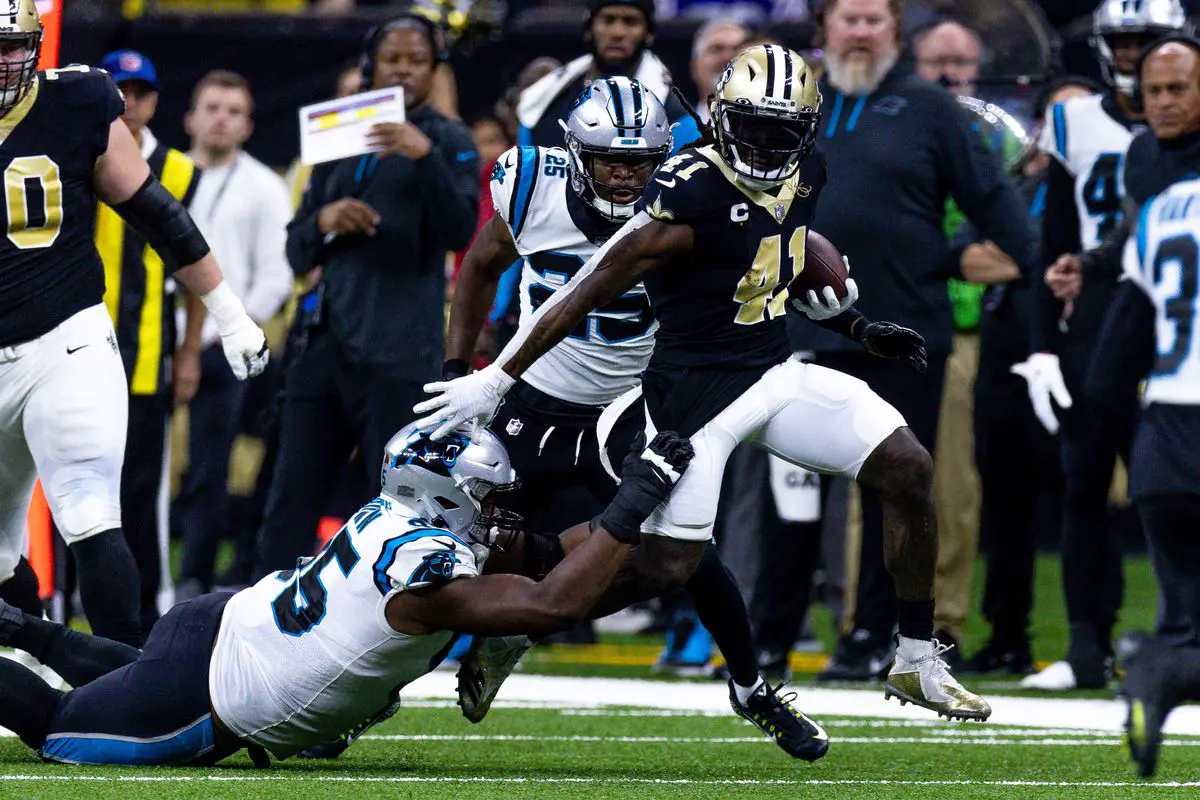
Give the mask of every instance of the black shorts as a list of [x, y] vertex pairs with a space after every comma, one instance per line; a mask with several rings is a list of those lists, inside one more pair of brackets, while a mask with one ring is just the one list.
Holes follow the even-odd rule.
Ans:
[[211, 651], [225, 607], [232, 593], [207, 594], [174, 607], [155, 624], [139, 659], [68, 693], [56, 712], [39, 755], [50, 761], [81, 764], [157, 765], [191, 763], [213, 754], [215, 744], [208, 685]]
[[569, 403], [550, 396], [522, 382], [518, 382], [506, 397], [490, 427], [505, 446], [521, 486], [505, 505], [524, 516], [537, 530], [554, 533], [591, 518], [607, 504], [616, 490], [616, 484], [600, 464], [596, 425], [602, 408]]

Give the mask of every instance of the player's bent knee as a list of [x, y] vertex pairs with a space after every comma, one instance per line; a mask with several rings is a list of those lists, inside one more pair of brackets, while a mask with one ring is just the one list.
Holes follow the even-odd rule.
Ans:
[[877, 491], [886, 500], [907, 504], [928, 502], [932, 490], [933, 472], [933, 460], [927, 449], [918, 440], [908, 427], [898, 429], [880, 444], [868, 458], [859, 475], [859, 481], [864, 485]]
[[105, 496], [81, 496], [64, 503], [56, 521], [64, 541], [69, 546], [121, 526], [119, 506], [115, 507]]

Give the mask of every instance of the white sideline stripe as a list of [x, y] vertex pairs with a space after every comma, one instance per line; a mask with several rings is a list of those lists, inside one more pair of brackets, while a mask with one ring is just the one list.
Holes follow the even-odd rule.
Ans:
[[[727, 687], [722, 683], [676, 683], [647, 680], [563, 677], [514, 674], [505, 682], [493, 707], [503, 707], [511, 701], [554, 703], [563, 708], [599, 708], [617, 706], [730, 714]], [[1074, 727], [1111, 733], [1124, 732], [1125, 703], [1111, 700], [993, 696], [987, 697], [994, 711], [988, 724], [1038, 728]], [[800, 685], [786, 689], [797, 692], [796, 706], [820, 723], [822, 717], [866, 717], [896, 719], [936, 720], [934, 713], [916, 706], [884, 701], [882, 686], [870, 690], [818, 688]], [[455, 675], [436, 671], [421, 678], [403, 689], [402, 699], [453, 699], [457, 697]], [[1200, 735], [1200, 706], [1184, 706], [1173, 711], [1163, 732], [1178, 735]]]
[[[362, 735], [358, 740], [391, 741], [489, 742], [628, 743], [701, 744], [774, 744], [773, 740], [764, 736], [740, 737], [605, 736], [489, 735], [466, 734], [462, 735], [433, 734]], [[839, 744], [903, 744], [1036, 746], [1051, 745], [1074, 746], [1116, 746], [1123, 743], [1123, 739], [1110, 738], [1009, 738], [994, 734], [961, 738], [944, 736], [908, 737], [847, 737], [834, 735], [833, 739]], [[1166, 739], [1164, 745], [1200, 746], [1200, 740]]]
[[0, 781], [55, 782], [138, 783], [273, 782], [322, 783], [378, 783], [509, 784], [666, 785], [727, 786], [980, 786], [1026, 788], [1130, 788], [1153, 789], [1200, 787], [1200, 781], [1183, 782], [1083, 781], [978, 780], [805, 779], [801, 780], [773, 779], [688, 779], [553, 777], [541, 778], [480, 776], [476, 777], [352, 776], [312, 775], [297, 771], [293, 774], [180, 776], [172, 775], [42, 775], [0, 774]]

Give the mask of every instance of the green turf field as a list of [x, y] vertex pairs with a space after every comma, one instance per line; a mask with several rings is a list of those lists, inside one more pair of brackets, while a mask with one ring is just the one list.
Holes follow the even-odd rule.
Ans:
[[218, 797], [263, 800], [270, 798], [351, 797], [489, 798], [526, 797], [575, 798], [644, 797], [667, 798], [788, 797], [855, 798], [1020, 798], [1195, 797], [1200, 785], [1170, 785], [1200, 778], [1200, 739], [1173, 737], [1165, 752], [1159, 783], [1144, 784], [1133, 777], [1115, 735], [1055, 729], [1009, 728], [918, 720], [827, 719], [833, 746], [824, 761], [811, 765], [792, 761], [746, 724], [730, 715], [655, 714], [647, 710], [564, 710], [496, 708], [483, 724], [471, 727], [453, 708], [409, 708], [375, 730], [335, 762], [286, 761], [264, 771], [255, 770], [244, 756], [210, 769], [70, 768], [41, 764], [12, 738], [0, 742], [0, 796], [34, 798]]
[[[1157, 780], [1147, 783], [1135, 777], [1115, 726], [1090, 725], [1082, 706], [1018, 690], [1014, 679], [964, 678], [968, 686], [987, 695], [1001, 718], [1007, 697], [1035, 705], [1031, 722], [1016, 725], [947, 723], [921, 711], [902, 719], [897, 704], [884, 702], [878, 685], [846, 706], [825, 699], [816, 714], [812, 674], [825, 660], [819, 653], [794, 657], [799, 704], [825, 725], [834, 743], [827, 758], [813, 766], [793, 761], [724, 707], [723, 688], [710, 682], [627, 683], [644, 687], [635, 709], [619, 687], [597, 697], [594, 682], [557, 691], [544, 708], [525, 707], [537, 693], [507, 702], [504, 693], [483, 725], [469, 725], [448, 700], [449, 675], [442, 674], [439, 692], [413, 692], [417, 698], [334, 762], [285, 761], [265, 771], [255, 770], [243, 755], [211, 769], [74, 768], [41, 763], [14, 738], [0, 738], [0, 798], [229, 798], [251, 800], [321, 797], [505, 798], [518, 797], [585, 798], [634, 797], [669, 798], [786, 797], [853, 798], [1083, 798], [1200, 797], [1200, 737], [1170, 735]], [[527, 656], [520, 676], [583, 676], [647, 679], [662, 642], [657, 637], [608, 635], [599, 646], [538, 648]], [[1061, 657], [1067, 633], [1056, 558], [1040, 557], [1033, 643], [1039, 660]], [[1121, 628], [1150, 626], [1156, 588], [1145, 559], [1129, 559], [1126, 566], [1127, 601]], [[829, 645], [834, 635], [829, 614], [822, 608], [815, 616], [818, 636]], [[967, 630], [967, 653], [984, 643], [986, 628], [974, 619]], [[704, 703], [682, 708], [672, 692], [703, 693]], [[1073, 694], [1077, 698], [1110, 701], [1112, 690]], [[588, 703], [602, 707], [563, 708]]]

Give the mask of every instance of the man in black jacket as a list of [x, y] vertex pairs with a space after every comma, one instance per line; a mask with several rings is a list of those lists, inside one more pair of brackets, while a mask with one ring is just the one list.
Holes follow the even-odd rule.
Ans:
[[[929, 352], [929, 366], [924, 376], [899, 364], [865, 357], [828, 332], [805, 325], [798, 343], [815, 352], [819, 363], [862, 379], [900, 411], [924, 447], [933, 451], [947, 355], [952, 347], [953, 321], [946, 281], [953, 276], [985, 284], [1017, 278], [1011, 267], [995, 272], [996, 258], [978, 258], [988, 248], [998, 247], [1022, 268], [1031, 265], [1035, 244], [1031, 222], [1018, 194], [951, 94], [922, 80], [907, 67], [899, 64], [899, 0], [832, 0], [822, 10], [827, 74], [820, 85], [824, 98], [817, 146], [827, 157], [830, 189], [822, 198], [813, 225], [848, 257], [854, 279], [871, 288], [858, 303], [867, 317], [891, 319], [924, 335]], [[876, 496], [864, 491], [861, 562], [853, 627], [822, 676], [832, 680], [865, 680], [887, 668], [891, 654], [891, 634], [896, 618], [892, 579], [884, 567], [882, 510]], [[951, 248], [942, 227], [947, 197], [952, 197], [981, 233], [981, 243]]]
[[435, 68], [446, 56], [442, 32], [424, 18], [405, 14], [368, 34], [363, 55], [364, 86], [375, 89], [397, 86], [404, 88], [407, 122], [377, 124], [371, 132], [379, 152], [316, 166], [288, 233], [287, 256], [297, 276], [323, 265], [320, 305], [310, 309], [308, 345], [289, 370], [281, 419], [281, 441], [259, 541], [258, 574], [287, 567], [312, 550], [317, 522], [338, 467], [357, 445], [367, 468], [367, 497], [379, 492], [378, 462], [388, 438], [410, 420], [412, 405], [422, 397], [421, 384], [440, 375], [443, 358], [445, 254], [469, 244], [477, 218], [479, 165], [469, 128], [440, 114], [427, 101]]

